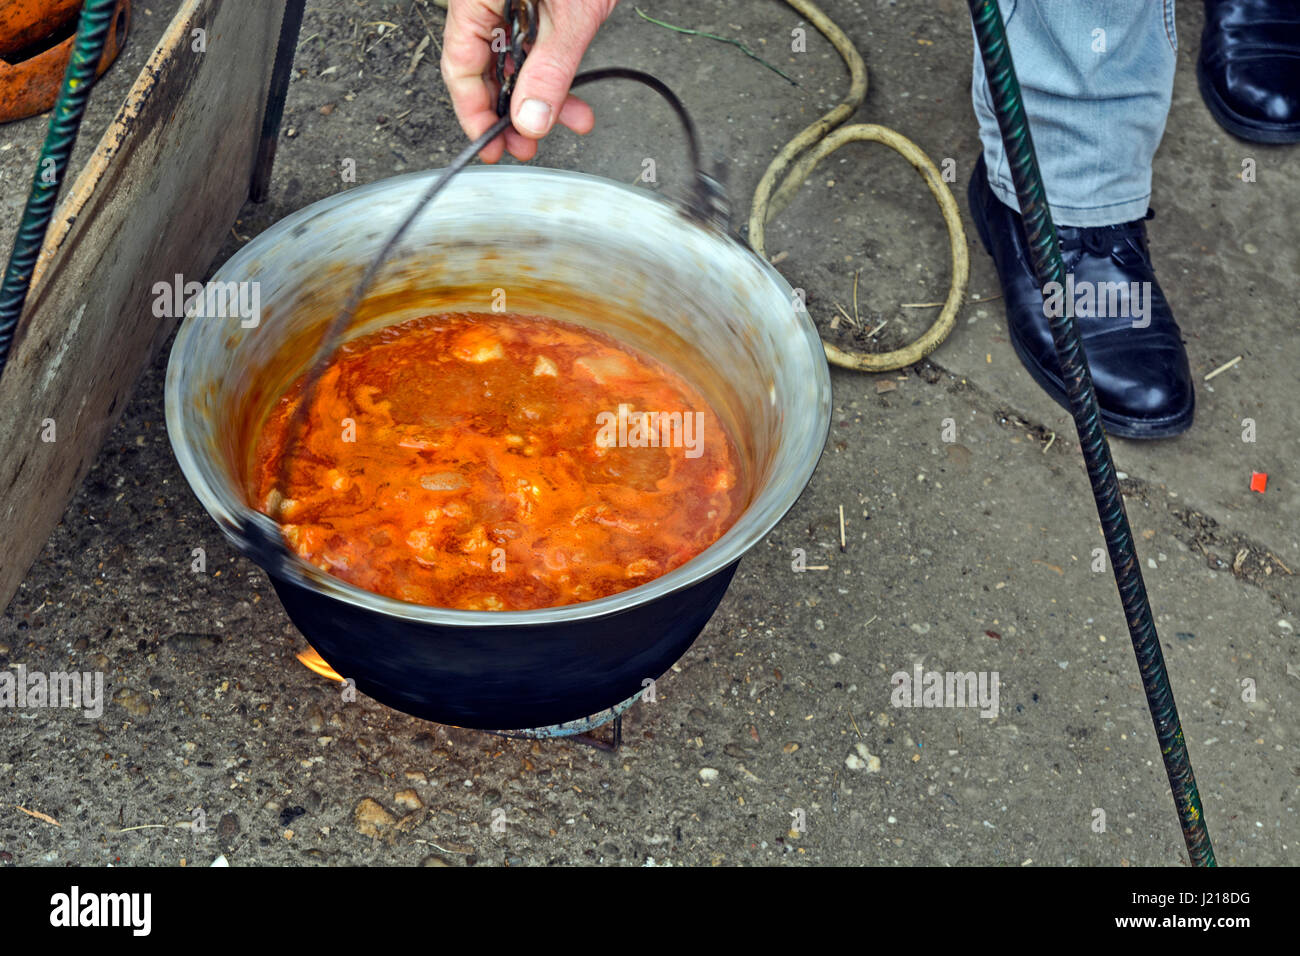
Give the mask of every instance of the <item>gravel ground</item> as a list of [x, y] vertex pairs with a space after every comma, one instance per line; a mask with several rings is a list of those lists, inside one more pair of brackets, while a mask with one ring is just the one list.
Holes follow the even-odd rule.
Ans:
[[[161, 403], [165, 350], [145, 375], [95, 466], [0, 621], [0, 667], [103, 672], [104, 713], [0, 709], [0, 862], [29, 865], [325, 864], [818, 864], [1173, 865], [1187, 862], [1112, 578], [1090, 568], [1101, 535], [1069, 418], [1036, 389], [1011, 352], [997, 300], [968, 304], [946, 344], [921, 366], [882, 377], [836, 371], [832, 435], [809, 489], [789, 516], [747, 557], [718, 613], [691, 650], [627, 716], [623, 749], [613, 756], [568, 742], [528, 743], [423, 723], [361, 698], [352, 703], [294, 659], [303, 646], [259, 570], [231, 551], [187, 488], [168, 446]], [[1156, 165], [1154, 261], [1187, 335], [1200, 395], [1196, 428], [1178, 441], [1113, 446], [1219, 860], [1247, 866], [1290, 862], [1300, 834], [1297, 812], [1299, 496], [1289, 471], [1300, 434], [1292, 339], [1275, 340], [1293, 305], [1300, 150], [1238, 144], [1213, 124], [1194, 87], [1201, 9], [1188, 2], [1179, 10], [1182, 47], [1170, 127]], [[340, 160], [355, 158], [359, 183], [446, 162], [462, 145], [430, 46], [412, 76], [411, 61], [428, 28], [439, 38], [443, 13], [430, 3], [311, 0], [303, 27], [270, 202], [246, 207], [220, 262], [276, 219], [340, 189]], [[586, 63], [653, 70], [687, 101], [741, 213], [773, 151], [840, 98], [848, 82], [839, 57], [809, 28], [806, 53], [787, 53], [798, 20], [782, 2], [644, 5], [664, 21], [743, 38], [799, 82], [793, 86], [731, 46], [664, 31], [620, 6]], [[935, 312], [898, 304], [942, 299], [948, 280], [942, 220], [922, 183], [894, 153], [863, 144], [830, 157], [768, 233], [768, 248], [828, 334], [863, 341], [862, 331], [828, 329], [837, 302], [848, 307], [856, 270], [863, 325], [891, 319], [874, 348], [895, 346], [917, 335]], [[937, 159], [955, 159], [960, 203], [978, 143], [968, 93], [971, 38], [962, 3], [826, 2], [826, 8], [866, 56], [872, 87], [857, 119], [895, 126]], [[680, 184], [682, 155], [667, 113], [632, 86], [592, 89], [598, 128], [585, 140], [560, 132], [545, 144], [538, 162], [629, 182], [654, 157], [666, 192]], [[976, 709], [893, 707], [890, 675], [914, 669], [998, 674], [998, 716], [986, 720]], [[43, 129], [34, 121], [3, 129], [3, 219], [12, 226]], [[176, 4], [156, 2], [138, 21], [133, 46], [96, 95], [91, 123], [106, 122], [146, 51], [141, 41]], [[997, 279], [971, 231], [973, 295], [995, 296]], [[794, 548], [828, 570], [794, 573]], [[1243, 361], [1208, 384], [1198, 380], [1236, 354]], [[1270, 474], [1266, 495], [1249, 491], [1252, 470]], [[1257, 182], [1240, 181], [1243, 157], [1258, 160]], [[1242, 443], [1242, 418], [1257, 420], [1257, 442]], [[206, 549], [206, 573], [191, 572], [193, 548]], [[839, 550], [839, 507], [844, 507], [847, 547]]]

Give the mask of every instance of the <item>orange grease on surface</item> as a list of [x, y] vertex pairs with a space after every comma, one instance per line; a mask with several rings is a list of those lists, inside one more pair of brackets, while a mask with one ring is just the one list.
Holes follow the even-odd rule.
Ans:
[[[451, 313], [412, 320], [354, 340], [339, 349], [316, 389], [303, 434], [289, 461], [285, 487], [278, 484], [294, 411], [303, 398], [300, 377], [271, 410], [258, 437], [251, 484], [259, 508], [281, 522], [286, 540], [304, 559], [359, 587], [412, 603], [471, 610], [525, 610], [593, 600], [645, 583], [692, 559], [726, 532], [747, 504], [737, 452], [718, 417], [696, 390], [668, 368], [601, 333], [538, 316]], [[597, 437], [622, 404], [630, 409], [626, 421], [643, 412], [690, 414], [698, 429], [659, 432], [660, 447], [609, 446]], [[639, 441], [634, 423], [625, 434]]]

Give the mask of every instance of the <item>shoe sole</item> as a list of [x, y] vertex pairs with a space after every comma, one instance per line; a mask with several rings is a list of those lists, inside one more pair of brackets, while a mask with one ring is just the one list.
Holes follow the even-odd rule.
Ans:
[[[1194, 416], [1194, 394], [1186, 410], [1170, 418], [1153, 420], [1137, 419], [1117, 415], [1099, 407], [1101, 423], [1107, 434], [1118, 437], [1136, 439], [1156, 439], [1173, 437], [1186, 431], [1191, 426]], [[1011, 344], [1021, 364], [1043, 391], [1069, 413], [1073, 414], [1068, 394], [1063, 384], [1041, 369], [1021, 340], [1007, 313], [1007, 328]], [[987, 254], [992, 257], [991, 244], [984, 221], [974, 213], [976, 206], [970, 193], [974, 186], [973, 178], [968, 191], [968, 203], [980, 240]]]
[[1300, 142], [1300, 126], [1287, 128], [1267, 124], [1239, 115], [1224, 102], [1208, 78], [1203, 61], [1198, 58], [1196, 71], [1199, 89], [1206, 107], [1216, 121], [1232, 135], [1245, 141], [1264, 144], [1291, 144]]

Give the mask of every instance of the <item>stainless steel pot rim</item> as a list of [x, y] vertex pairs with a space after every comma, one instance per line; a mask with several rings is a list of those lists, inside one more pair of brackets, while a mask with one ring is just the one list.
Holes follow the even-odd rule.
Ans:
[[[830, 428], [830, 379], [822, 342], [807, 312], [793, 309], [789, 311], [811, 355], [821, 429], [803, 436], [798, 470], [781, 478], [781, 494], [772, 500], [771, 488], [760, 487], [743, 514], [725, 534], [696, 557], [655, 580], [601, 599], [555, 607], [521, 611], [469, 611], [413, 604], [362, 589], [326, 573], [288, 549], [287, 578], [325, 596], [389, 617], [432, 625], [470, 627], [529, 627], [611, 616], [654, 601], [698, 583], [733, 564], [775, 527], [800, 497], [820, 459]], [[190, 315], [183, 321], [175, 340], [167, 368], [165, 390], [166, 423], [172, 447], [182, 471], [203, 507], [237, 546], [242, 543], [241, 532], [256, 512], [232, 496], [196, 453], [186, 433], [181, 408], [181, 357], [186, 340], [216, 327]], [[287, 216], [257, 236], [222, 265], [209, 281], [224, 282], [237, 277], [264, 246], [334, 208], [410, 180], [426, 180], [443, 174], [437, 169], [405, 173], [321, 199]], [[481, 166], [464, 169], [446, 189], [455, 190], [461, 179], [504, 176], [576, 181], [598, 190], [618, 192], [625, 201], [672, 208], [690, 228], [706, 228], [686, 218], [685, 213], [658, 195], [594, 175], [542, 167]], [[796, 295], [783, 276], [735, 237], [718, 231], [713, 236], [731, 254], [745, 256], [793, 302]]]

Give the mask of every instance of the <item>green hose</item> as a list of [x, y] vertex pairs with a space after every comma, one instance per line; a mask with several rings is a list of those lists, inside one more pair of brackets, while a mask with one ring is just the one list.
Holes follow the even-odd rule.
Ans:
[[[1094, 388], [1071, 305], [1068, 301], [1062, 315], [1051, 318], [1050, 325], [1073, 416], [1158, 741], [1191, 862], [1199, 866], [1215, 866], [1215, 860], [1183, 734], [1109, 448], [1102, 426]], [[1054, 281], [1065, 284], [1066, 276], [1055, 227], [1052, 220], [997, 0], [968, 0], [975, 32], [1018, 198], [1032, 262], [1040, 287]]]
[[118, 0], [86, 0], [81, 13], [74, 45], [58, 98], [53, 108], [49, 127], [37, 164], [35, 175], [0, 289], [0, 376], [4, 371], [20, 317], [26, 301], [33, 273], [57, 199], [118, 4]]

